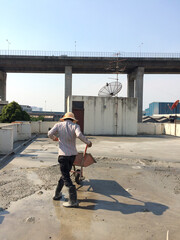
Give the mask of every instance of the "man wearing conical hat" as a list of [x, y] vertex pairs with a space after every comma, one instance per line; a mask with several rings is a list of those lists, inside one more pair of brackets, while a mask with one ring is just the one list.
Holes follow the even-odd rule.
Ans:
[[63, 204], [64, 207], [77, 207], [78, 205], [76, 189], [71, 180], [70, 175], [70, 171], [72, 167], [73, 163], [78, 152], [77, 153], [76, 144], [76, 138], [80, 138], [79, 139], [90, 147], [92, 146], [92, 144], [82, 133], [78, 124], [76, 124], [78, 120], [76, 120], [74, 114], [71, 112], [67, 112], [60, 120], [62, 121], [58, 123], [54, 125], [54, 126], [48, 133], [49, 138], [50, 138], [55, 141], [59, 141], [59, 152], [58, 161], [60, 165], [61, 176], [58, 182], [58, 184], [56, 188], [55, 195], [53, 198], [55, 200], [60, 200], [62, 196], [62, 195], [61, 191], [64, 185], [68, 188], [69, 196], [69, 201]]

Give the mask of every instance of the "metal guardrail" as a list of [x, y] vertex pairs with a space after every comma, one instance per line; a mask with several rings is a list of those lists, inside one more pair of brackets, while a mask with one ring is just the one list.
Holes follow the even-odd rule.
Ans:
[[120, 52], [122, 51], [116, 52], [86, 52], [66, 51], [54, 51], [26, 50], [0, 50], [0, 56], [33, 56], [56, 57], [103, 57], [114, 57], [133, 58], [174, 58], [179, 59], [180, 57], [180, 53], [161, 53], [141, 52]]

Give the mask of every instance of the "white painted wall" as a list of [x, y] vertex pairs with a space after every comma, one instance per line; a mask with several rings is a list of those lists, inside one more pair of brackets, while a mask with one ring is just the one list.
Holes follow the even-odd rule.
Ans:
[[168, 135], [172, 135], [180, 137], [180, 123], [176, 124], [172, 123], [164, 123], [164, 133]]
[[31, 138], [31, 126], [29, 122], [23, 122], [21, 123], [9, 123], [11, 124], [5, 123], [1, 123], [0, 126], [0, 153], [2, 154], [6, 154], [11, 152], [13, 148], [13, 143], [19, 140], [27, 140]]
[[11, 128], [13, 131], [13, 142], [17, 141], [18, 140], [17, 131], [17, 124], [12, 123], [14, 124], [8, 123], [0, 123], [0, 128], [7, 129]]
[[47, 133], [49, 130], [49, 128], [51, 128], [57, 123], [55, 122], [48, 122], [50, 123], [45, 122], [41, 122], [40, 127], [40, 133], [47, 134]]
[[34, 122], [30, 122], [31, 126], [31, 133], [40, 133], [40, 126], [41, 122], [40, 121], [36, 121]]
[[167, 135], [171, 135], [175, 136], [180, 137], [180, 123], [176, 124], [176, 125], [173, 123], [138, 123], [138, 134], [141, 135], [145, 134], [148, 135], [163, 135], [163, 134]]
[[31, 125], [28, 123], [19, 123], [21, 124], [17, 124], [17, 136], [18, 140], [27, 140], [31, 138]]
[[0, 129], [0, 154], [6, 154], [12, 151], [13, 149], [13, 129], [11, 128], [7, 128], [3, 129]]
[[[137, 128], [137, 134], [142, 135], [140, 134], [153, 135], [159, 135], [164, 134], [171, 135], [175, 135], [175, 124], [173, 123], [138, 123]], [[31, 124], [32, 133], [47, 134], [49, 128], [51, 128], [58, 122], [54, 122], [50, 121], [52, 122], [33, 122], [29, 123]], [[180, 124], [176, 124], [176, 136], [179, 136], [180, 138]], [[34, 132], [32, 131], [37, 130]], [[125, 125], [128, 126], [128, 124]], [[1, 124], [0, 126], [1, 128]], [[129, 127], [131, 127], [130, 125]]]
[[52, 122], [48, 122], [36, 121], [38, 122], [33, 122], [29, 123], [31, 124], [31, 129], [32, 133], [38, 133], [47, 134], [47, 133], [50, 127], [51, 128], [58, 122], [54, 122], [50, 121]]
[[164, 127], [163, 123], [138, 123], [138, 134], [141, 135], [145, 134], [146, 135], [160, 135], [164, 133]]
[[104, 97], [82, 96], [72, 96], [72, 98], [68, 100], [69, 104], [68, 111], [72, 111], [71, 101], [84, 101], [84, 133], [88, 135], [137, 135], [137, 99], [133, 98], [124, 98]]

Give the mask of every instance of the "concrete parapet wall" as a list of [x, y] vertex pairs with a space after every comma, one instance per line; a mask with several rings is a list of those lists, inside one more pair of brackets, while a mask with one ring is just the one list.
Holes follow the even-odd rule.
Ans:
[[138, 123], [138, 134], [141, 135], [145, 134], [146, 135], [160, 135], [164, 133], [164, 127], [162, 123]]
[[22, 124], [17, 124], [17, 136], [18, 140], [29, 140], [27, 139], [31, 138], [31, 125], [29, 123], [25, 124], [24, 123]]
[[0, 123], [0, 154], [6, 154], [12, 151], [13, 149], [13, 143], [19, 140], [27, 140], [31, 138], [31, 126], [29, 122], [24, 122], [20, 123]]
[[41, 122], [40, 127], [40, 133], [47, 134], [47, 133], [50, 127], [51, 128], [58, 122]]
[[17, 124], [15, 123], [11, 124], [13, 123], [1, 123], [0, 126], [0, 128], [7, 129], [11, 128], [13, 131], [13, 142], [17, 141], [18, 139], [17, 128]]
[[149, 135], [163, 135], [163, 134], [167, 135], [171, 135], [180, 137], [180, 124], [170, 123], [138, 123], [138, 135], [144, 135], [142, 134]]
[[11, 128], [6, 128], [4, 129], [0, 129], [0, 154], [7, 154], [13, 150], [13, 129]]
[[171, 123], [164, 123], [164, 134], [169, 135], [171, 135], [180, 137], [180, 124], [178, 123], [179, 124]]
[[40, 133], [40, 126], [41, 122], [37, 121], [39, 122], [33, 122], [29, 123], [31, 124], [31, 133]]
[[33, 122], [29, 123], [31, 124], [31, 133], [38, 133], [47, 134], [47, 133], [50, 127], [51, 128], [58, 122], [45, 122], [39, 121], [37, 122]]

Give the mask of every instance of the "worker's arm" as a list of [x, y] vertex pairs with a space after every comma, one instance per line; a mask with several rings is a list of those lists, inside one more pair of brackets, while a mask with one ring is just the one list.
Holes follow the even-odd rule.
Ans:
[[58, 132], [57, 129], [57, 124], [55, 125], [54, 126], [51, 130], [48, 131], [48, 137], [52, 139], [54, 141], [58, 141], [58, 137], [56, 136]]
[[83, 142], [89, 146], [87, 147], [91, 147], [92, 146], [92, 142], [87, 139], [82, 133], [78, 124], [75, 132], [76, 134], [77, 139], [78, 138]]

